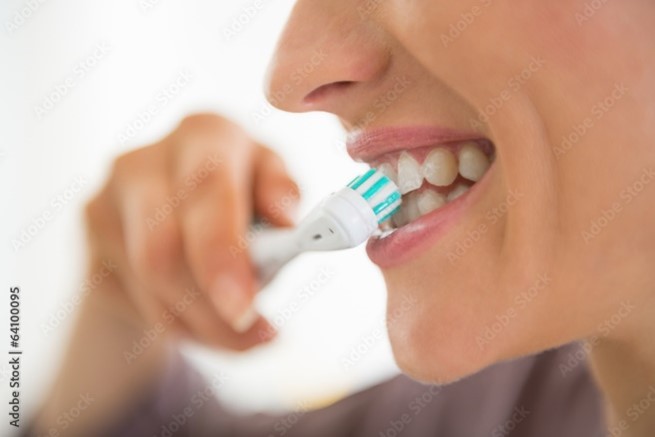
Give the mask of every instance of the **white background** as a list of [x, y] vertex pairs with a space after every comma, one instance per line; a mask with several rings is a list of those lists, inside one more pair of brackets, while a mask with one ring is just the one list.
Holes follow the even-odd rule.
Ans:
[[[267, 62], [293, 3], [289, 0], [235, 1], [130, 0], [120, 1], [78, 0], [4, 1], [0, 14], [1, 77], [0, 160], [3, 241], [1, 259], [3, 293], [0, 302], [0, 327], [7, 327], [9, 285], [19, 285], [22, 290], [22, 315], [21, 346], [24, 351], [21, 390], [24, 419], [33, 411], [52, 379], [73, 318], [68, 315], [53, 332], [44, 333], [44, 325], [79, 292], [84, 264], [80, 208], [102, 181], [112, 158], [129, 149], [154, 140], [171, 130], [184, 115], [199, 110], [214, 110], [241, 122], [255, 137], [279, 150], [304, 190], [303, 212], [327, 193], [349, 181], [362, 167], [351, 162], [343, 149], [344, 136], [333, 117], [323, 114], [291, 115], [272, 109], [263, 101], [262, 84]], [[292, 408], [300, 403], [333, 399], [396, 372], [383, 327], [385, 296], [382, 278], [360, 248], [346, 252], [305, 256], [290, 266], [261, 297], [258, 305], [268, 317], [279, 317], [324, 267], [333, 272], [330, 281], [286, 320], [279, 339], [271, 346], [241, 356], [192, 347], [185, 351], [204, 373], [224, 372], [229, 378], [221, 393], [223, 399], [241, 409]], [[38, 116], [37, 110], [68, 76], [76, 76], [76, 82], [58, 102]], [[16, 249], [13, 244], [20, 233], [48, 213], [52, 214], [24, 247]], [[0, 359], [0, 389], [6, 409], [9, 394], [6, 359]], [[342, 360], [355, 346], [365, 351], [355, 367], [346, 370]], [[51, 204], [62, 193], [75, 191], [79, 177], [86, 181], [59, 210]], [[89, 67], [80, 71], [79, 62], [91, 59], [99, 43], [110, 49]], [[192, 76], [188, 84], [174, 91], [170, 85], [183, 72]], [[139, 123], [145, 109], [163, 101], [149, 122]], [[232, 38], [225, 37], [226, 27], [238, 33]], [[233, 26], [236, 18], [244, 22], [240, 30]], [[15, 15], [21, 11], [29, 17], [22, 20]], [[254, 116], [271, 111], [263, 120]], [[161, 98], [166, 89], [172, 98]]]

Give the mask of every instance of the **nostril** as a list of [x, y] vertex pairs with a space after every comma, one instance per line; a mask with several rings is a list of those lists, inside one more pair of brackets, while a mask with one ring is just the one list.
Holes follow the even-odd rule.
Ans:
[[315, 89], [306, 96], [303, 99], [305, 103], [314, 103], [320, 100], [325, 99], [329, 95], [339, 94], [356, 83], [352, 81], [338, 81], [332, 83], [321, 86]]

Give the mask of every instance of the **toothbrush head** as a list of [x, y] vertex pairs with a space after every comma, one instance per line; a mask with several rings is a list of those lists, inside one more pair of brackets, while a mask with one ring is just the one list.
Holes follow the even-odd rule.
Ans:
[[332, 194], [314, 209], [300, 224], [298, 228], [299, 234], [298, 242], [301, 250], [337, 250], [355, 247], [367, 240], [379, 229], [379, 225], [392, 217], [399, 209], [402, 201], [400, 192], [396, 184], [378, 170], [370, 169], [369, 171], [351, 181], [348, 186]]
[[394, 182], [378, 170], [372, 168], [364, 174], [357, 177], [350, 182], [347, 187], [354, 191], [362, 197], [367, 202], [375, 216], [377, 223], [380, 224], [391, 218], [399, 209], [402, 201], [400, 191]]

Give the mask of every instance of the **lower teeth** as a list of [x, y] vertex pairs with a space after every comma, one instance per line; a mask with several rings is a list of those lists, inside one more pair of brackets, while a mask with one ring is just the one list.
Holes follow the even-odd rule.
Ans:
[[378, 236], [383, 238], [397, 229], [402, 227], [442, 207], [458, 198], [467, 192], [470, 186], [463, 182], [457, 182], [450, 190], [447, 195], [429, 188], [424, 188], [421, 192], [413, 191], [403, 196], [403, 203], [400, 210], [390, 219], [379, 225], [380, 232]]

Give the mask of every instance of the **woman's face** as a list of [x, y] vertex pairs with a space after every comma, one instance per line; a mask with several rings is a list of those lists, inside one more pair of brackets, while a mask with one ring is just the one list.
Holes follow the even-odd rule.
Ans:
[[655, 3], [644, 0], [614, 2], [573, 0], [547, 1], [472, 0], [300, 0], [296, 5], [270, 68], [268, 95], [274, 105], [289, 111], [328, 111], [338, 116], [350, 134], [349, 153], [356, 159], [381, 167], [395, 177], [404, 193], [404, 205], [391, 236], [370, 241], [368, 255], [382, 268], [388, 288], [388, 329], [396, 360], [403, 370], [419, 379], [444, 382], [462, 377], [491, 364], [597, 334], [626, 338], [648, 316], [655, 294], [655, 145], [655, 70], [652, 49]]

